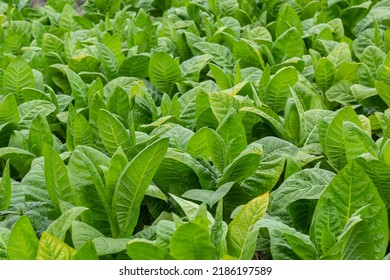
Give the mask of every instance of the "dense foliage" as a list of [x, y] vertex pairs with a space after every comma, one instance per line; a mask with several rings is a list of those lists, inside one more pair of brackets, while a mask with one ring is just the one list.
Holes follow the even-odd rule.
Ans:
[[30, 8], [30, 1], [0, 1], [0, 175], [0, 259], [253, 259], [389, 259], [390, 148], [390, 1], [341, 0], [327, 1], [287, 0], [162, 0], [88, 1], [81, 9], [73, 7], [73, 0], [48, 0], [45, 6]]

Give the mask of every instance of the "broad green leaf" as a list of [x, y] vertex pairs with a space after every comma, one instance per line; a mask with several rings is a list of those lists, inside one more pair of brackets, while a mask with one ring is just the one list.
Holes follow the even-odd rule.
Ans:
[[119, 67], [117, 58], [115, 56], [109, 48], [103, 44], [96, 42], [95, 43], [96, 47], [98, 51], [100, 60], [102, 64], [102, 67], [108, 79], [111, 80], [117, 77]]
[[152, 56], [150, 60], [149, 71], [149, 75], [150, 79], [153, 84], [160, 92], [169, 94], [170, 95], [174, 89], [175, 83], [179, 81], [181, 77], [181, 71], [179, 66], [173, 58], [168, 54], [164, 52], [158, 52]]
[[128, 163], [128, 160], [121, 147], [119, 147], [112, 157], [109, 164], [108, 169], [104, 174], [105, 186], [107, 190], [107, 194], [108, 202], [111, 206], [112, 204], [112, 200], [118, 180], [118, 174], [120, 174], [124, 169]]
[[[319, 220], [323, 212], [327, 212], [327, 208], [332, 207], [338, 217], [331, 223], [338, 223], [343, 227], [347, 224], [348, 220], [359, 210], [359, 214], [368, 226], [375, 248], [375, 259], [381, 259], [384, 257], [389, 237], [389, 233], [387, 216], [387, 212], [384, 204], [370, 178], [356, 162], [352, 161], [341, 170], [334, 178], [321, 196], [318, 202], [314, 213], [313, 220], [310, 231], [310, 235], [317, 248], [321, 245], [322, 231], [326, 225]], [[340, 232], [330, 232], [337, 238]]]
[[172, 256], [176, 259], [183, 260], [210, 260], [214, 258], [214, 254], [215, 250], [214, 246], [210, 243], [210, 237], [208, 231], [199, 225], [190, 223], [180, 226], [172, 235], [170, 245], [170, 252]]
[[130, 136], [128, 132], [121, 122], [111, 113], [105, 110], [101, 109], [99, 112], [98, 125], [99, 130], [101, 139], [102, 139], [103, 143], [107, 150], [111, 155], [114, 154], [118, 147], [122, 147], [123, 151], [127, 154], [130, 150], [132, 145], [130, 141]]
[[8, 249], [7, 251], [8, 259], [13, 260], [35, 260], [37, 255], [38, 247], [38, 239], [33, 228], [29, 219], [27, 216], [21, 216], [15, 224], [12, 229], [9, 237], [8, 244]]
[[81, 113], [74, 116], [73, 125], [73, 144], [75, 148], [79, 145], [93, 146], [94, 142], [94, 138], [92, 130], [90, 125], [84, 116]]
[[125, 237], [130, 237], [137, 223], [140, 210], [141, 202], [152, 179], [163, 159], [166, 153], [168, 146], [168, 139], [164, 139], [158, 140], [147, 147], [143, 150], [130, 162], [126, 166], [120, 176], [114, 195], [112, 208], [118, 220], [120, 232], [120, 236]]
[[287, 232], [284, 234], [288, 244], [289, 244], [294, 252], [300, 259], [305, 260], [315, 260], [317, 256], [317, 252], [313, 243], [311, 242], [307, 242], [310, 240], [304, 240], [299, 237], [296, 235]]
[[213, 130], [204, 126], [193, 135], [188, 143], [187, 147], [187, 151], [192, 157], [196, 158], [200, 156], [207, 160], [211, 160], [217, 169], [221, 172], [223, 171], [227, 164], [227, 152], [224, 148], [224, 144], [223, 140], [220, 135]]
[[65, 68], [65, 72], [68, 78], [69, 83], [72, 90], [72, 94], [74, 98], [75, 102], [75, 107], [78, 108], [86, 107], [87, 103], [87, 98], [86, 94], [87, 90], [87, 86], [86, 85], [79, 75], [78, 75], [73, 71], [67, 68]]
[[8, 210], [9, 207], [11, 202], [11, 179], [10, 174], [9, 161], [7, 161], [4, 169], [2, 177], [0, 183], [0, 211], [3, 211]]
[[71, 260], [76, 253], [76, 250], [72, 248], [63, 242], [47, 232], [43, 232], [43, 233], [40, 239], [39, 244], [38, 250], [36, 258], [38, 260]]
[[71, 230], [72, 234], [72, 241], [74, 245], [74, 247], [78, 250], [82, 248], [86, 244], [90, 241], [94, 240], [96, 238], [100, 237], [104, 237], [104, 235], [98, 231], [98, 230], [87, 224], [76, 220], [72, 224]]
[[317, 258], [317, 253], [314, 244], [310, 241], [309, 236], [305, 235], [298, 231], [294, 229], [271, 217], [268, 217], [261, 220], [257, 223], [257, 226], [263, 228], [267, 228], [269, 232], [270, 238], [270, 248], [271, 254], [273, 259], [278, 260], [293, 260], [302, 259], [313, 260]]
[[233, 159], [239, 155], [246, 147], [247, 143], [245, 130], [241, 121], [239, 114], [236, 113], [234, 109], [230, 109], [230, 111], [226, 114], [224, 119], [221, 122], [217, 129], [217, 132], [223, 139], [228, 148], [228, 163], [231, 163]]
[[287, 214], [286, 209], [290, 204], [301, 199], [318, 199], [323, 191], [333, 178], [336, 175], [331, 172], [323, 169], [314, 168], [312, 169], [305, 169], [288, 177], [275, 191], [271, 192], [269, 210], [271, 215], [280, 215], [283, 213]]
[[188, 59], [188, 60], [184, 61], [180, 64], [180, 68], [183, 76], [184, 77], [193, 81], [198, 82], [199, 82], [201, 71], [208, 65], [209, 61], [213, 58], [212, 56], [208, 54], [203, 54], [205, 55], [198, 55]]
[[341, 80], [330, 87], [325, 93], [326, 96], [329, 101], [333, 102], [337, 102], [343, 105], [347, 105], [355, 103], [355, 98], [352, 93], [350, 88], [354, 84], [350, 81], [345, 80]]
[[369, 69], [371, 73], [375, 77], [379, 69], [385, 58], [386, 54], [380, 49], [374, 46], [368, 46], [363, 52], [360, 58], [360, 61], [365, 64], [366, 64]]
[[350, 161], [361, 155], [365, 153], [369, 153], [373, 156], [377, 156], [378, 152], [378, 147], [368, 134], [361, 128], [355, 124], [347, 121], [343, 123], [343, 127], [345, 140], [345, 151], [347, 160]]
[[61, 158], [53, 148], [48, 145], [44, 145], [43, 149], [43, 153], [45, 165], [44, 171], [47, 190], [52, 201], [54, 205], [58, 208], [59, 206], [58, 201], [61, 200], [70, 203], [74, 202], [72, 190], [69, 183], [67, 166], [66, 166]]
[[228, 112], [231, 108], [239, 109], [239, 104], [237, 100], [234, 97], [222, 92], [216, 92], [209, 94], [210, 106], [213, 112], [219, 123], [221, 122], [224, 117]]
[[[108, 204], [107, 191], [104, 186], [103, 180], [99, 172], [101, 170], [101, 166], [107, 166], [109, 162], [109, 158], [104, 154], [92, 148], [85, 146], [78, 146], [72, 153], [68, 165], [68, 176], [70, 185], [74, 195], [75, 205], [85, 207], [89, 209], [81, 214], [82, 221], [96, 228], [104, 234], [109, 234], [116, 230], [115, 222], [110, 215], [111, 213], [111, 205]], [[109, 216], [111, 219], [111, 226], [109, 222]]]
[[226, 183], [235, 181], [233, 182], [241, 183], [255, 172], [258, 167], [262, 154], [263, 156], [263, 151], [262, 146], [256, 143], [251, 144], [239, 155], [224, 169], [222, 176], [218, 182], [218, 186], [221, 186]]
[[134, 77], [141, 79], [143, 79], [149, 76], [149, 67], [150, 57], [142, 54], [141, 54], [130, 57], [123, 61], [119, 69], [118, 74], [119, 76]]
[[73, 260], [98, 260], [98, 256], [96, 250], [96, 249], [92, 241], [87, 241], [74, 255], [72, 259]]
[[325, 154], [334, 167], [340, 170], [344, 167], [347, 162], [345, 147], [346, 142], [344, 134], [343, 123], [347, 121], [354, 123], [356, 125], [361, 126], [361, 122], [354, 111], [351, 107], [345, 107], [338, 112], [335, 116], [326, 130], [326, 131], [319, 130], [320, 139], [321, 145]]
[[271, 79], [268, 85], [266, 93], [264, 95], [260, 95], [260, 97], [274, 112], [279, 113], [284, 110], [288, 97], [291, 96], [290, 89], [298, 80], [298, 75], [296, 69], [292, 67], [287, 67], [278, 71]]
[[0, 260], [6, 260], [8, 259], [7, 254], [7, 250], [8, 242], [10, 234], [11, 231], [9, 229], [2, 227], [0, 229]]
[[56, 11], [60, 13], [67, 4], [69, 5], [73, 5], [74, 4], [73, 1], [69, 0], [48, 0], [47, 3], [47, 5], [49, 5], [55, 9]]
[[257, 238], [259, 227], [256, 223], [261, 219], [262, 219], [265, 214], [268, 204], [269, 197], [268, 193], [266, 193], [256, 198], [255, 198], [246, 204], [235, 217], [229, 225], [229, 228], [227, 238], [227, 245], [229, 254], [240, 259], [245, 259], [249, 260], [252, 259], [256, 246]]
[[372, 240], [367, 223], [362, 220], [360, 216], [352, 216], [348, 221], [340, 235], [336, 243], [321, 259], [351, 260], [375, 260], [375, 247]]
[[189, 199], [198, 201], [203, 202], [207, 204], [212, 208], [215, 204], [227, 194], [233, 186], [235, 182], [230, 182], [220, 186], [216, 191], [200, 189], [193, 189], [186, 191], [183, 195], [182, 193], [182, 197]]
[[15, 97], [18, 104], [23, 103], [23, 99], [22, 88], [28, 87], [35, 88], [35, 82], [33, 73], [30, 67], [23, 58], [19, 57], [11, 62], [6, 69], [4, 73], [3, 82], [3, 91], [7, 94], [13, 94]]
[[383, 101], [390, 107], [390, 85], [388, 85], [380, 81], [376, 80], [375, 83], [375, 87], [377, 91], [378, 94]]
[[318, 62], [315, 68], [315, 77], [316, 83], [323, 92], [327, 91], [333, 84], [335, 79], [336, 69], [333, 63], [327, 58], [321, 58]]
[[98, 237], [92, 241], [96, 249], [97, 254], [98, 256], [114, 254], [125, 251], [127, 243], [131, 240], [123, 238], [114, 238], [102, 237]]
[[67, 230], [71, 227], [72, 223], [78, 218], [78, 216], [84, 211], [88, 209], [84, 207], [75, 207], [68, 210], [59, 217], [54, 221], [50, 225], [46, 230], [46, 232], [59, 239], [63, 241], [65, 237]]
[[280, 63], [290, 58], [297, 57], [302, 57], [305, 50], [305, 46], [301, 38], [301, 35], [298, 29], [295, 26], [290, 28], [281, 34], [275, 41], [272, 46], [272, 53], [274, 57], [276, 63]]
[[23, 174], [27, 173], [30, 168], [32, 160], [35, 158], [35, 155], [23, 149], [12, 147], [2, 147], [4, 148], [0, 148], [0, 158], [4, 160], [10, 160], [10, 165], [14, 167], [21, 174]]
[[[199, 210], [199, 205], [187, 200], [185, 200], [172, 194], [170, 194], [170, 195], [180, 207], [189, 220], [194, 220]], [[212, 215], [209, 212], [208, 215], [207, 213], [208, 217], [210, 223], [214, 223], [214, 219]]]
[[194, 48], [198, 51], [199, 51], [199, 55], [204, 54], [209, 54], [213, 56], [211, 59], [216, 65], [222, 68], [228, 68], [232, 67], [233, 61], [233, 55], [229, 48], [225, 46], [216, 43], [202, 42], [198, 42], [193, 45]]
[[29, 139], [31, 147], [31, 150], [38, 156], [42, 155], [43, 146], [46, 144], [50, 146], [53, 146], [53, 136], [51, 132], [49, 124], [45, 116], [40, 113], [32, 120], [29, 135]]
[[301, 21], [295, 10], [289, 5], [285, 3], [279, 11], [278, 16], [276, 22], [275, 32], [276, 37], [277, 37], [281, 36], [284, 32], [293, 27], [297, 28], [298, 32], [301, 34], [303, 34]]
[[19, 108], [18, 106], [20, 116], [19, 121], [19, 127], [22, 129], [28, 129], [30, 126], [32, 121], [37, 115], [41, 113], [42, 115], [47, 116], [57, 110], [56, 106], [52, 103], [48, 101], [42, 100], [33, 100], [31, 101], [25, 102], [19, 105]]
[[340, 43], [331, 51], [327, 57], [329, 61], [333, 63], [333, 64], [336, 68], [341, 66], [344, 62], [352, 62], [351, 53], [349, 46], [347, 43]]
[[127, 253], [131, 259], [136, 260], [173, 260], [174, 258], [164, 249], [158, 245], [153, 242], [148, 240], [138, 239], [132, 239], [127, 245]]
[[290, 137], [288, 133], [277, 115], [275, 117], [275, 113], [265, 107], [261, 107], [257, 108], [253, 107], [245, 107], [240, 110], [240, 111], [245, 112], [249, 112], [255, 114], [263, 119], [269, 126], [274, 132], [276, 136], [280, 137], [281, 139], [289, 141]]
[[5, 97], [0, 104], [0, 124], [4, 124], [10, 122], [17, 124], [19, 123], [19, 113], [15, 97], [15, 95], [11, 94], [10, 94], [6, 96]]
[[382, 161], [378, 160], [374, 158], [366, 157], [356, 157], [356, 162], [362, 167], [364, 171], [370, 178], [374, 184], [387, 208], [390, 206], [390, 165], [389, 165]]

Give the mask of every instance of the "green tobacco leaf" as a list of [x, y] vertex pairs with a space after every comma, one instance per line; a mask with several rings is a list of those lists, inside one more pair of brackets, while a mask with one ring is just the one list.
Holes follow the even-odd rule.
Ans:
[[53, 148], [48, 145], [44, 145], [43, 149], [43, 153], [45, 165], [44, 171], [47, 191], [48, 191], [50, 198], [55, 206], [59, 209], [59, 200], [61, 200], [70, 203], [74, 202], [72, 190], [69, 183], [67, 166], [66, 166], [61, 158]]
[[382, 82], [377, 80], [376, 82], [375, 80], [375, 87], [377, 91], [378, 94], [383, 101], [390, 107], [390, 85], [388, 85]]
[[325, 58], [321, 58], [318, 62], [316, 67], [315, 68], [315, 77], [316, 83], [323, 92], [327, 90], [333, 85], [335, 77], [336, 71], [336, 69], [334, 65], [329, 59]]
[[109, 205], [112, 205], [112, 200], [118, 180], [118, 174], [120, 174], [124, 169], [128, 163], [128, 160], [121, 147], [120, 146], [116, 152], [115, 152], [110, 161], [108, 169], [104, 174], [105, 186], [107, 190], [107, 194], [108, 200]]
[[168, 146], [168, 138], [158, 140], [145, 148], [130, 162], [127, 165], [120, 176], [114, 195], [112, 208], [118, 220], [120, 232], [120, 236], [125, 237], [130, 237], [137, 223], [140, 210], [140, 205], [148, 187], [154, 175], [165, 156]]
[[8, 242], [10, 234], [11, 231], [9, 229], [2, 227], [0, 229], [0, 260], [6, 260], [8, 259], [7, 254], [7, 250]]
[[296, 201], [303, 199], [318, 199], [327, 185], [328, 185], [335, 175], [334, 173], [322, 169], [314, 168], [312, 169], [305, 169], [288, 177], [275, 191], [271, 192], [269, 210], [271, 215], [280, 215], [283, 213], [287, 213], [287, 206]]
[[220, 124], [217, 129], [218, 134], [221, 135], [225, 142], [228, 147], [228, 163], [231, 163], [233, 159], [239, 155], [247, 146], [246, 133], [242, 123], [239, 115], [235, 111], [234, 109], [231, 109], [226, 115], [224, 119]]
[[63, 241], [65, 237], [67, 230], [71, 227], [72, 223], [78, 218], [78, 216], [84, 211], [88, 209], [84, 207], [75, 207], [68, 210], [59, 217], [54, 221], [50, 225], [46, 230], [46, 232], [59, 239]]
[[212, 55], [212, 56], [211, 60], [220, 67], [223, 68], [228, 68], [232, 67], [233, 55], [229, 48], [225, 46], [216, 43], [204, 42], [198, 42], [193, 45], [193, 46], [196, 50], [200, 52], [199, 54], [208, 54]]
[[0, 105], [0, 124], [4, 124], [10, 122], [17, 124], [19, 123], [19, 113], [15, 97], [16, 96], [12, 94], [8, 94], [10, 95], [5, 96]]
[[74, 147], [80, 145], [93, 146], [94, 140], [93, 134], [90, 125], [86, 119], [82, 114], [78, 114], [74, 117], [73, 126], [73, 143]]
[[51, 102], [43, 100], [34, 100], [26, 102], [25, 102], [20, 105], [18, 107], [20, 115], [19, 123], [19, 127], [23, 129], [28, 129], [30, 126], [32, 121], [37, 115], [41, 113], [45, 116], [47, 116], [52, 113], [57, 109], [55, 105]]
[[335, 245], [333, 245], [321, 259], [348, 260], [375, 260], [375, 246], [373, 242], [372, 237], [369, 233], [369, 229], [366, 222], [363, 221], [360, 216], [352, 216], [348, 221], [340, 235]]
[[182, 197], [189, 199], [198, 201], [203, 202], [209, 205], [210, 207], [211, 208], [230, 191], [235, 182], [230, 182], [220, 186], [216, 191], [200, 189], [195, 189], [189, 190], [183, 194], [182, 193]]
[[369, 228], [375, 248], [375, 259], [382, 259], [385, 254], [389, 236], [387, 213], [385, 206], [370, 178], [356, 162], [352, 161], [336, 175], [329, 185], [322, 194], [316, 206], [310, 231], [310, 237], [318, 249], [322, 241], [322, 233], [327, 224], [321, 221], [321, 217], [331, 206], [335, 215], [331, 215], [334, 217], [329, 226], [332, 234], [337, 238], [341, 232], [332, 230], [333, 224], [338, 224], [344, 227], [355, 212], [359, 211], [359, 214]]
[[164, 160], [163, 161], [157, 171], [154, 180], [157, 185], [165, 192], [180, 195], [189, 189], [194, 188], [212, 189], [215, 184], [215, 179], [209, 169], [204, 166], [197, 160], [196, 160], [188, 154], [169, 149]]
[[239, 102], [232, 96], [223, 92], [213, 92], [215, 93], [210, 93], [209, 96], [210, 107], [212, 110], [219, 123], [221, 122], [230, 109], [231, 108], [239, 109]]
[[68, 174], [69, 182], [73, 192], [76, 206], [86, 207], [89, 209], [81, 214], [82, 221], [86, 222], [105, 234], [112, 234], [115, 229], [115, 221], [111, 218], [111, 226], [109, 223], [109, 216], [111, 212], [111, 205], [108, 204], [107, 191], [104, 186], [103, 180], [99, 172], [100, 168], [108, 165], [109, 159], [106, 155], [92, 148], [85, 146], [79, 146], [73, 151], [69, 160], [68, 169]]
[[35, 88], [35, 82], [33, 73], [30, 67], [23, 58], [19, 57], [11, 62], [6, 69], [4, 73], [3, 82], [3, 89], [5, 93], [14, 95], [18, 104], [22, 103], [23, 99], [22, 89], [26, 87]]
[[374, 158], [364, 157], [357, 157], [356, 161], [363, 169], [364, 171], [370, 178], [376, 187], [381, 197], [387, 208], [389, 208], [390, 204], [390, 165], [389, 165], [382, 161], [378, 160]]
[[87, 224], [79, 221], [74, 221], [72, 224], [71, 233], [72, 231], [72, 241], [74, 245], [74, 247], [78, 250], [83, 247], [87, 243], [99, 237], [104, 237], [104, 235], [98, 231], [98, 230]]
[[299, 259], [308, 260], [313, 260], [317, 259], [317, 252], [314, 244], [310, 241], [309, 236], [305, 235], [298, 231], [286, 225], [271, 217], [267, 217], [259, 221], [257, 225], [262, 228], [267, 228], [269, 232], [270, 238], [270, 248], [271, 254], [273, 259], [278, 260], [295, 260]]
[[224, 147], [224, 143], [222, 137], [217, 133], [213, 130], [207, 127], [204, 127], [199, 130], [193, 135], [188, 143], [187, 147], [187, 151], [192, 157], [196, 158], [200, 156], [207, 160], [211, 160], [218, 170], [221, 172], [223, 171], [227, 164], [227, 152]]
[[46, 144], [50, 146], [53, 146], [53, 136], [51, 132], [49, 124], [45, 116], [41, 114], [39, 114], [32, 120], [29, 135], [29, 139], [31, 147], [31, 150], [38, 156], [42, 155], [43, 146]]
[[130, 240], [126, 238], [115, 238], [99, 237], [95, 239], [94, 238], [93, 243], [96, 249], [97, 253], [98, 256], [114, 254], [125, 251], [126, 250], [126, 246], [127, 244]]
[[269, 195], [266, 193], [248, 202], [243, 208], [242, 208], [229, 225], [229, 228], [227, 238], [227, 245], [229, 254], [239, 259], [244, 259], [251, 260], [255, 251], [259, 227], [256, 223], [264, 217], [268, 205]]
[[111, 80], [117, 77], [117, 75], [119, 67], [117, 58], [115, 56], [109, 48], [103, 44], [96, 42], [95, 43], [96, 47], [98, 51], [99, 55], [102, 65], [102, 67], [108, 79]]
[[368, 153], [375, 157], [378, 154], [379, 150], [377, 146], [370, 136], [361, 128], [355, 124], [347, 121], [343, 123], [343, 127], [345, 140], [345, 151], [348, 162], [363, 154]]
[[285, 3], [279, 11], [276, 23], [275, 32], [276, 37], [277, 37], [281, 36], [284, 32], [293, 27], [296, 27], [299, 33], [303, 34], [301, 21], [295, 10], [289, 5]]
[[132, 239], [127, 245], [127, 253], [131, 259], [136, 260], [174, 260], [174, 258], [163, 248], [159, 246], [153, 242], [148, 240], [138, 239]]
[[302, 57], [304, 53], [305, 49], [304, 43], [301, 38], [301, 34], [296, 27], [292, 27], [287, 30], [277, 38], [272, 46], [272, 53], [274, 57], [276, 63], [280, 63], [290, 58], [297, 57]]
[[76, 250], [72, 248], [63, 242], [47, 232], [43, 232], [43, 233], [40, 239], [39, 244], [38, 250], [36, 258], [38, 260], [71, 260], [76, 253]]
[[289, 141], [290, 137], [288, 133], [278, 117], [276, 119], [276, 117], [273, 112], [265, 107], [253, 108], [255, 107], [245, 107], [240, 110], [240, 111], [253, 113], [262, 118], [270, 127], [278, 137], [287, 141]]
[[190, 223], [180, 226], [172, 235], [170, 245], [170, 250], [171, 254], [175, 259], [184, 260], [210, 260], [214, 258], [214, 254], [215, 248], [210, 242], [210, 237], [208, 231], [200, 225]]
[[164, 52], [158, 52], [152, 56], [150, 60], [149, 71], [149, 75], [150, 79], [153, 84], [160, 92], [169, 94], [170, 95], [174, 89], [175, 83], [179, 81], [181, 77], [181, 71], [179, 66], [177, 62], [168, 54]]
[[238, 156], [224, 169], [222, 176], [218, 182], [218, 186], [221, 186], [226, 183], [231, 182], [235, 182], [240, 183], [246, 179], [254, 173], [258, 167], [262, 154], [263, 156], [263, 151], [262, 146], [256, 143], [251, 144]]
[[320, 129], [320, 139], [321, 145], [325, 154], [334, 167], [340, 170], [344, 167], [347, 162], [345, 147], [346, 141], [344, 135], [343, 123], [347, 121], [354, 123], [356, 125], [361, 126], [361, 123], [358, 117], [354, 111], [351, 107], [345, 107], [338, 112], [335, 116], [326, 130], [326, 132]]
[[268, 85], [267, 90], [264, 96], [260, 95], [260, 97], [274, 112], [279, 113], [284, 110], [286, 102], [289, 96], [291, 96], [290, 89], [298, 80], [298, 75], [296, 69], [292, 67], [287, 67], [278, 71], [271, 79]]
[[114, 154], [118, 147], [122, 147], [123, 151], [128, 154], [132, 146], [131, 140], [128, 132], [124, 126], [116, 117], [106, 110], [102, 109], [99, 112], [98, 125], [100, 136], [102, 140], [104, 145], [109, 153], [110, 155]]
[[[199, 210], [199, 205], [190, 201], [186, 200], [183, 199], [172, 194], [170, 194], [170, 195], [180, 207], [183, 211], [184, 213], [190, 221], [194, 220]], [[209, 212], [207, 215], [210, 223], [214, 223], [214, 219], [212, 215]]]
[[72, 259], [73, 260], [98, 260], [98, 256], [96, 250], [96, 249], [92, 241], [89, 240], [76, 252]]
[[136, 55], [128, 58], [124, 60], [120, 67], [118, 72], [119, 76], [134, 77], [141, 79], [148, 77], [149, 73], [149, 67], [150, 57], [145, 55], [139, 54], [141, 55]]
[[12, 147], [3, 147], [5, 148], [0, 148], [0, 158], [4, 159], [5, 160], [10, 160], [10, 165], [12, 166], [22, 174], [25, 174], [30, 168], [32, 160], [35, 158], [35, 155], [23, 149]]
[[29, 219], [27, 216], [22, 216], [15, 224], [12, 229], [9, 237], [8, 244], [8, 249], [7, 251], [8, 259], [13, 260], [35, 260], [37, 255], [38, 247], [38, 239], [33, 228]]
[[120, 86], [116, 86], [109, 96], [107, 100], [107, 110], [122, 117], [124, 121], [125, 120], [127, 119], [131, 110], [128, 93]]
[[9, 165], [9, 161], [7, 161], [4, 169], [2, 177], [0, 183], [0, 211], [4, 211], [8, 209], [10, 205], [11, 201], [11, 181]]

